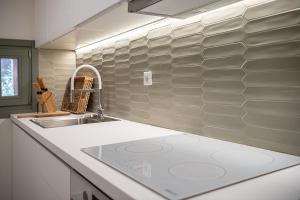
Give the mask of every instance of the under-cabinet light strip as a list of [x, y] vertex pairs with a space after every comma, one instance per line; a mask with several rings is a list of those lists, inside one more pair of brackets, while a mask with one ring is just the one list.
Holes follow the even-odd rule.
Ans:
[[178, 25], [189, 24], [198, 21], [202, 20], [201, 19], [202, 14], [200, 14], [185, 19], [165, 18], [159, 20], [142, 26], [113, 36], [93, 43], [76, 49], [76, 53], [78, 54], [88, 52], [99, 47], [103, 47], [112, 44], [113, 42], [120, 41], [124, 39], [139, 35], [141, 35], [144, 33], [146, 33], [151, 30], [164, 27], [171, 25], [171, 26]]
[[88, 52], [99, 47], [103, 47], [109, 45], [110, 45], [114, 42], [123, 40], [127, 38], [130, 38], [137, 35], [140, 35], [154, 29], [161, 28], [167, 26], [171, 24], [172, 19], [168, 19], [164, 18], [164, 19], [159, 20], [140, 27], [130, 30], [126, 32], [121, 33], [105, 39], [98, 41], [86, 46], [76, 49], [76, 53], [81, 53]]
[[[76, 49], [76, 53], [78, 54], [85, 53], [97, 48], [101, 47], [105, 47], [112, 44], [114, 42], [120, 41], [129, 38], [138, 36], [148, 32], [148, 31], [168, 26], [175, 27], [190, 24], [195, 22], [200, 21], [204, 14], [207, 14], [211, 12], [215, 12], [219, 10], [226, 9], [226, 8], [234, 6], [243, 2], [250, 2], [250, 5], [252, 0], [244, 0], [239, 2], [238, 2], [213, 10], [203, 13], [184, 19], [164, 18], [159, 20], [139, 27], [113, 36], [99, 41], [99, 40], [91, 44]], [[255, 0], [256, 2], [254, 3], [266, 3], [275, 0]]]

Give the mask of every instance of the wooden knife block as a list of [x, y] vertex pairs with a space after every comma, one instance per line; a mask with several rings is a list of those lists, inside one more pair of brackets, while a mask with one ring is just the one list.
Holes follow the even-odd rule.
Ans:
[[40, 105], [41, 105], [42, 111], [44, 113], [49, 113], [56, 112], [57, 110], [54, 96], [50, 91], [46, 91], [41, 94], [37, 94], [37, 100]]

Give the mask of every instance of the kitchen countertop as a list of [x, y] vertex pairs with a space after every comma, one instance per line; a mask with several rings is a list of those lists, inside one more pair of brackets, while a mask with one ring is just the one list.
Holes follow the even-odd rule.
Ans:
[[[30, 121], [30, 118], [16, 118], [16, 115], [12, 115], [11, 118], [13, 122], [28, 133], [54, 154], [89, 180], [99, 188], [114, 199], [118, 199], [125, 200], [129, 199], [160, 200], [164, 198], [124, 175], [91, 157], [81, 151], [82, 148], [100, 145], [116, 143], [129, 141], [185, 133], [124, 120], [101, 123], [87, 124], [75, 126], [70, 126], [44, 129]], [[206, 200], [227, 199], [236, 200], [240, 199], [247, 200], [290, 200], [300, 200], [300, 165], [296, 166], [246, 181], [201, 195], [189, 199], [194, 200]]]

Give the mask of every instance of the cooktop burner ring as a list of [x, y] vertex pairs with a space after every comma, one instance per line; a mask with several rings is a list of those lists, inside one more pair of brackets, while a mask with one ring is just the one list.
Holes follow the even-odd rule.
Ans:
[[173, 150], [173, 146], [169, 144], [163, 144], [145, 143], [140, 143], [138, 144], [131, 144], [127, 145], [119, 146], [115, 148], [115, 151], [119, 152], [128, 153], [133, 154], [131, 153], [138, 154], [142, 154], [161, 153], [165, 153]]
[[268, 165], [274, 162], [274, 157], [270, 155], [263, 153], [246, 150], [236, 149], [222, 149], [211, 154], [210, 157], [214, 160], [220, 163], [234, 163], [238, 162], [240, 166], [241, 165], [242, 165], [250, 167], [254, 165], [255, 162], [255, 166], [256, 168], [259, 162], [260, 167], [261, 166]]
[[187, 144], [191, 144], [194, 145], [199, 143], [201, 141], [195, 140], [195, 138], [193, 136], [185, 134], [179, 134], [173, 137], [165, 137], [163, 140], [163, 142], [170, 145], [179, 143], [182, 144], [184, 144], [182, 143], [189, 145]]
[[226, 169], [222, 167], [212, 163], [199, 162], [195, 162], [189, 161], [191, 162], [184, 162], [176, 164], [169, 168], [168, 169], [168, 173], [173, 177], [189, 181], [194, 181], [213, 180], [218, 179], [224, 177], [227, 173]]

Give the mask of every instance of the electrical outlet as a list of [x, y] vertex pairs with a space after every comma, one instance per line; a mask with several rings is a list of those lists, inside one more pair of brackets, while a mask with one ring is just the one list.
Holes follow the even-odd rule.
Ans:
[[152, 72], [150, 71], [146, 71], [148, 72], [144, 72], [144, 85], [152, 85]]

